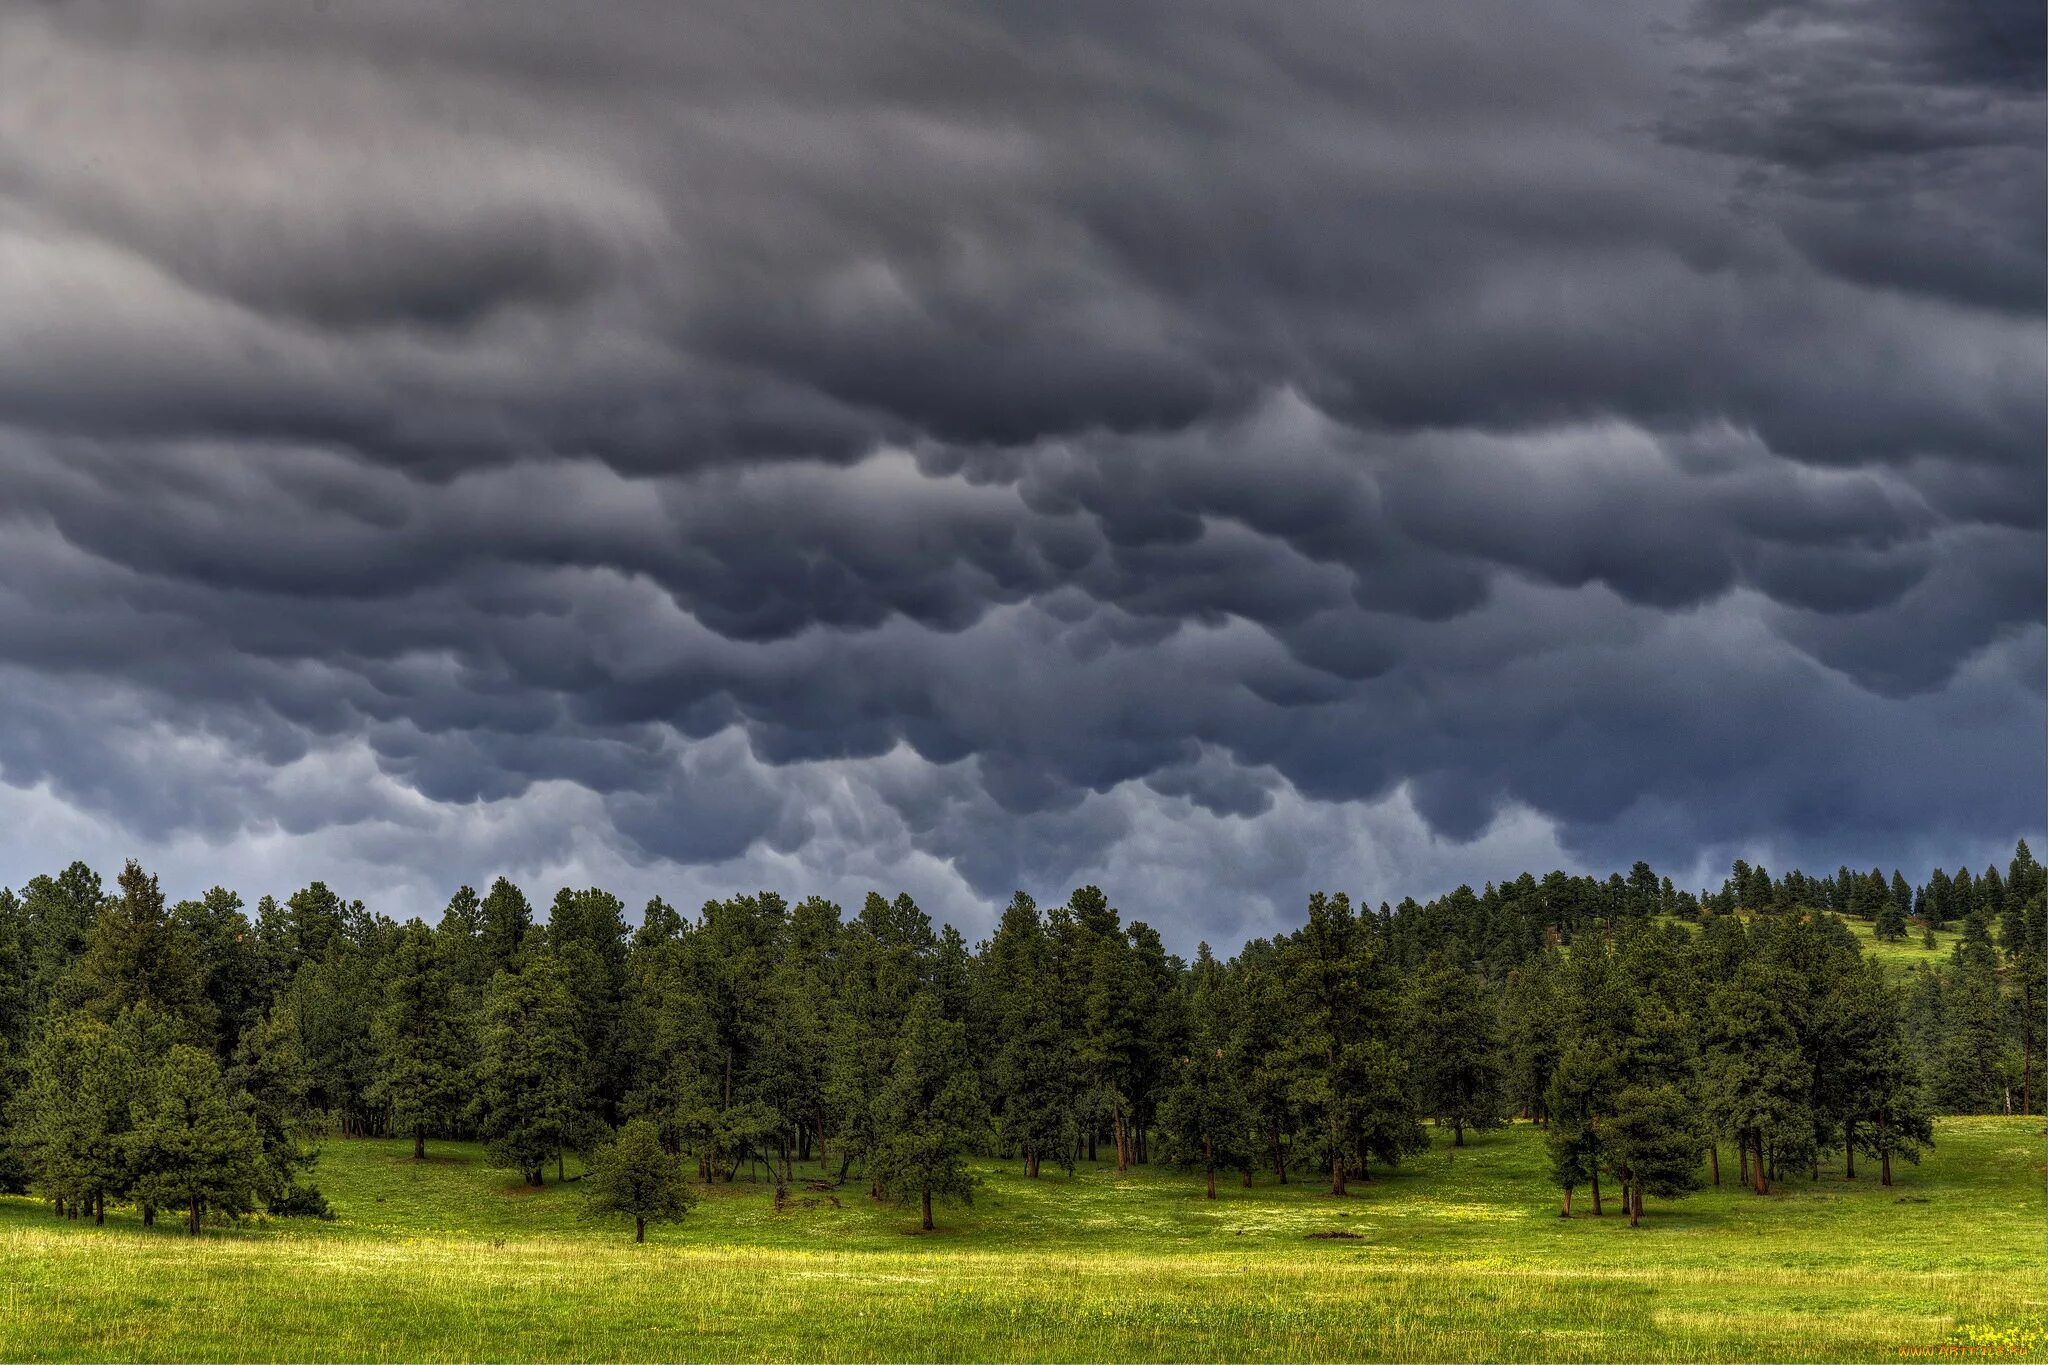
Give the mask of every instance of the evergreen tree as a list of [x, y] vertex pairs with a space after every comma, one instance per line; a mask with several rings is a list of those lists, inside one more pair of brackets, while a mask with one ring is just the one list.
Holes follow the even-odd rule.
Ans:
[[494, 880], [479, 908], [479, 937], [483, 958], [489, 973], [518, 972], [526, 947], [526, 939], [532, 928], [531, 908], [523, 892], [502, 875]]
[[920, 1199], [923, 1231], [933, 1230], [933, 1199], [971, 1200], [975, 1183], [965, 1162], [987, 1119], [967, 1051], [964, 1025], [944, 1018], [935, 995], [924, 992], [915, 998], [905, 1019], [890, 1078], [875, 1102], [875, 1165], [881, 1189], [890, 1197]]
[[1413, 1067], [1425, 1112], [1454, 1131], [1454, 1146], [1463, 1146], [1466, 1129], [1491, 1129], [1504, 1123], [1506, 1108], [1499, 1027], [1495, 1009], [1477, 975], [1460, 967], [1448, 952], [1438, 952], [1423, 971], [1413, 990], [1410, 1036], [1414, 1041]]
[[1369, 1175], [1369, 1161], [1376, 1156], [1390, 1165], [1428, 1145], [1417, 1118], [1412, 1085], [1401, 1049], [1394, 977], [1343, 893], [1310, 897], [1308, 923], [1289, 940], [1286, 956], [1289, 992], [1295, 1007], [1290, 1047], [1298, 1062], [1293, 1098], [1304, 1113], [1331, 1173], [1331, 1194], [1344, 1195], [1351, 1171]]
[[1509, 973], [1502, 1001], [1506, 1097], [1528, 1117], [1544, 1122], [1549, 1116], [1547, 1101], [1550, 1082], [1562, 1050], [1558, 973], [1555, 951], [1543, 951]]
[[260, 1018], [268, 1002], [264, 970], [250, 922], [243, 913], [240, 895], [215, 885], [199, 900], [180, 901], [170, 912], [174, 932], [193, 946], [207, 1015], [213, 1019], [218, 1056], [231, 1058], [243, 1032]]
[[560, 962], [543, 953], [530, 960], [519, 974], [500, 971], [493, 979], [485, 998], [477, 1077], [478, 1116], [489, 1154], [498, 1164], [518, 1171], [529, 1185], [540, 1185], [550, 1157], [561, 1167], [564, 1153], [586, 1129], [582, 1079], [586, 1062], [574, 1004]]
[[1036, 1178], [1047, 1155], [1070, 1172], [1073, 1164], [1074, 1094], [1060, 1023], [1051, 949], [1037, 905], [1020, 891], [1006, 910], [985, 955], [984, 987], [995, 1028], [994, 1056], [989, 1071], [996, 1130], [1003, 1143], [1023, 1157], [1027, 1177]]
[[1645, 1194], [1675, 1199], [1700, 1188], [1700, 1153], [1707, 1139], [1695, 1100], [1675, 1084], [1665, 1083], [1647, 1086], [1631, 1085], [1617, 1094], [1605, 1137], [1611, 1159], [1624, 1174], [1623, 1194], [1631, 1226], [1639, 1225]]
[[96, 1016], [110, 1020], [133, 1008], [148, 1008], [171, 1021], [184, 1041], [212, 1042], [214, 1013], [204, 994], [195, 944], [169, 915], [157, 880], [130, 860], [119, 878], [120, 895], [105, 903], [95, 919], [77, 970], [77, 999]]
[[1709, 1026], [1703, 1076], [1705, 1114], [1716, 1130], [1734, 1140], [1746, 1166], [1749, 1181], [1758, 1194], [1767, 1193], [1772, 1159], [1781, 1159], [1787, 1164], [1801, 1164], [1811, 1151], [1815, 1123], [1809, 1104], [1813, 1086], [1812, 1068], [1800, 1050], [1798, 1033], [1783, 1004], [1797, 987], [1761, 963], [1750, 963], [1736, 977], [1711, 991], [1707, 1012]]
[[60, 1212], [86, 1213], [103, 1222], [106, 1200], [119, 1198], [131, 1184], [128, 1139], [130, 1097], [137, 1091], [140, 1063], [131, 1038], [103, 1019], [76, 1012], [53, 1019], [29, 1056], [25, 1083], [13, 1116], [13, 1140], [35, 1188], [55, 1201]]
[[429, 1132], [447, 1133], [457, 1122], [471, 1092], [470, 1060], [474, 1048], [459, 1010], [455, 981], [442, 960], [442, 949], [434, 931], [417, 921], [407, 924], [396, 949], [386, 961], [383, 1001], [372, 1028], [379, 1052], [379, 1072], [371, 1094], [388, 1108], [391, 1130], [412, 1135], [416, 1160], [425, 1157]]
[[678, 1159], [663, 1147], [657, 1125], [645, 1118], [628, 1121], [613, 1139], [598, 1147], [592, 1154], [591, 1169], [584, 1185], [588, 1211], [594, 1214], [619, 1214], [634, 1219], [636, 1243], [644, 1242], [648, 1222], [682, 1219], [694, 1206], [698, 1197], [690, 1188]]
[[314, 1166], [318, 1151], [313, 1144], [321, 1117], [312, 1104], [314, 1082], [302, 1042], [298, 1018], [290, 999], [280, 999], [270, 1011], [242, 1033], [228, 1077], [230, 1087], [245, 1097], [258, 1134], [259, 1150], [256, 1190], [266, 1209], [273, 1214], [327, 1216], [327, 1204], [317, 1187], [299, 1182], [299, 1175]]
[[178, 1043], [148, 1073], [134, 1106], [127, 1146], [135, 1196], [148, 1205], [185, 1208], [190, 1235], [199, 1236], [203, 1215], [210, 1209], [236, 1215], [253, 1207], [261, 1156], [261, 1142], [253, 1118], [230, 1097], [217, 1060], [208, 1052]]
[[1850, 984], [1858, 1041], [1853, 1096], [1856, 1121], [1849, 1130], [1848, 1172], [1853, 1175], [1853, 1157], [1859, 1151], [1881, 1161], [1881, 1184], [1890, 1186], [1894, 1156], [1915, 1163], [1933, 1138], [1923, 1085], [1906, 1036], [1897, 997], [1886, 982], [1880, 966], [1867, 962]]
[[1193, 1024], [1190, 1050], [1175, 1066], [1159, 1115], [1167, 1160], [1181, 1167], [1204, 1171], [1208, 1199], [1215, 1199], [1217, 1168], [1249, 1171], [1252, 1157], [1252, 1118], [1244, 1100], [1241, 1083], [1229, 1064], [1221, 973], [1205, 952], [1205, 970], [1198, 976], [1192, 1010]]

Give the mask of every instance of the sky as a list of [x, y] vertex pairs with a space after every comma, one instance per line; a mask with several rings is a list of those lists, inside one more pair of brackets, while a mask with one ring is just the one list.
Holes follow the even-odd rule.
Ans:
[[435, 915], [455, 886], [510, 874], [540, 903], [566, 883], [684, 906], [761, 887], [840, 900], [903, 890], [974, 937], [1018, 887], [1049, 901], [1091, 881], [1182, 950], [1291, 928], [1318, 887], [1377, 902], [1558, 867], [1604, 872], [1641, 858], [1697, 887], [1743, 856], [1773, 868], [1981, 866], [2043, 826], [2048, 389], [2043, 10], [2038, 0], [1604, 0], [1246, 4], [308, 3], [20, 4], [0, 10], [0, 885], [83, 858], [109, 874], [138, 857], [176, 897], [224, 883], [251, 900], [320, 879], [390, 915]]

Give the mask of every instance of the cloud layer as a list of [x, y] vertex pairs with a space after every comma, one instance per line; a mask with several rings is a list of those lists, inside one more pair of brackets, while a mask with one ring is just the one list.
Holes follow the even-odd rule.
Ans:
[[20, 7], [0, 20], [0, 803], [0, 881], [71, 855], [139, 852], [252, 894], [324, 875], [409, 914], [498, 869], [690, 898], [759, 883], [839, 895], [901, 885], [970, 926], [1011, 889], [1099, 880], [1182, 943], [1269, 928], [1317, 884], [1392, 897], [1547, 864], [1650, 858], [1696, 875], [1737, 853], [1813, 862], [1974, 858], [2041, 823], [2044, 645], [2043, 39], [2039, 6], [2002, 0], [1720, 0], [1668, 7], [1229, 5], [604, 8], [229, 5]]

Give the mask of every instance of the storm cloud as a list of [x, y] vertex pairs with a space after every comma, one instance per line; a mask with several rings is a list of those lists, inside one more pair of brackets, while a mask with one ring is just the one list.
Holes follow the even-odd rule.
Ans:
[[2048, 414], [2041, 6], [2016, 0], [1390, 5], [299, 5], [14, 6], [0, 25], [0, 882], [76, 857], [145, 856], [186, 884], [280, 891], [320, 875], [396, 914], [431, 913], [459, 880], [596, 881], [681, 902], [761, 885], [846, 898], [899, 887], [972, 930], [1018, 885], [1049, 895], [1093, 879], [1182, 947], [1286, 924], [1311, 886], [1395, 899], [1537, 867], [1651, 859], [1688, 882], [1743, 854], [1775, 866], [1976, 861], [2041, 825]]

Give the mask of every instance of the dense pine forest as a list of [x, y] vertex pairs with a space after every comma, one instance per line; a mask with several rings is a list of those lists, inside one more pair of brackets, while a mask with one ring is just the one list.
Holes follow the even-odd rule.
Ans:
[[[456, 892], [437, 925], [390, 920], [318, 883], [253, 909], [224, 887], [176, 904], [132, 861], [111, 891], [82, 863], [0, 895], [0, 1189], [36, 1192], [63, 1218], [102, 1220], [110, 1202], [183, 1218], [324, 1214], [317, 1162], [322, 1136], [409, 1136], [419, 1157], [439, 1138], [482, 1138], [495, 1162], [532, 1184], [567, 1178], [567, 1155], [588, 1158], [598, 1200], [640, 1222], [685, 1212], [694, 1182], [828, 1182], [921, 1208], [973, 1196], [969, 1158], [1014, 1160], [1033, 1178], [1091, 1159], [1172, 1166], [1213, 1198], [1219, 1178], [1317, 1183], [1340, 1195], [1427, 1147], [1426, 1124], [1466, 1137], [1520, 1118], [1544, 1127], [1559, 1211], [1642, 1215], [1644, 1204], [1728, 1180], [1763, 1193], [1836, 1157], [1882, 1182], [1930, 1146], [1935, 1113], [2038, 1113], [2044, 989], [2044, 872], [2023, 841], [2004, 872], [1787, 874], [1738, 863], [1718, 890], [1684, 891], [1643, 863], [1605, 880], [1557, 873], [1376, 908], [1319, 893], [1296, 932], [1185, 961], [1091, 886], [1048, 908], [1019, 892], [987, 941], [972, 946], [905, 897], [870, 896], [850, 919], [832, 902], [762, 894], [706, 903], [692, 920], [656, 898], [631, 926], [621, 900], [599, 889], [558, 891], [543, 917], [510, 881]], [[1950, 951], [1901, 972], [1862, 947], [1959, 931]]]

